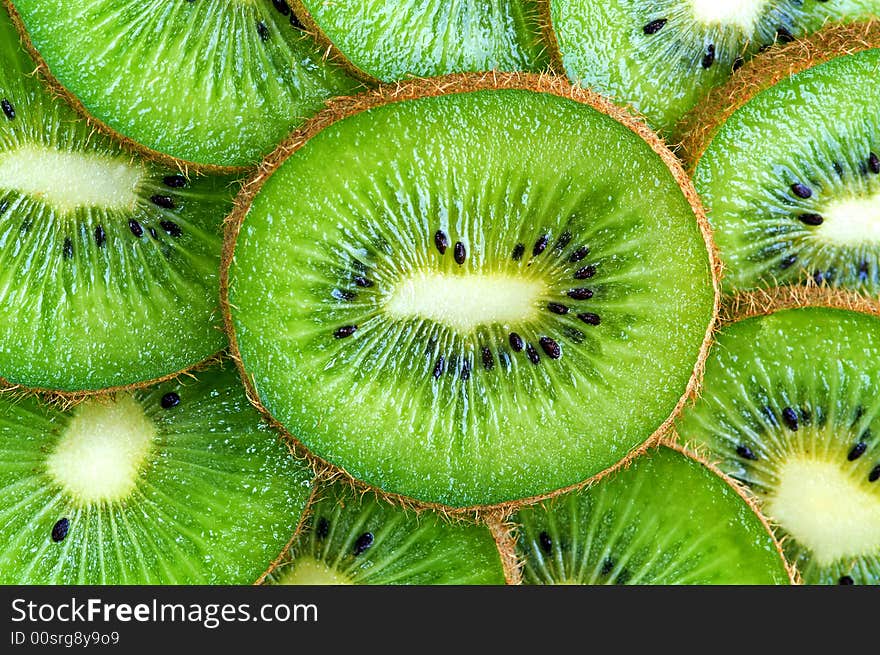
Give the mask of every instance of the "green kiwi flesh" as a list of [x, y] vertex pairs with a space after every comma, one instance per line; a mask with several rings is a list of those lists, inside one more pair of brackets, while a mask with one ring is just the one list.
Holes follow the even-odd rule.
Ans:
[[209, 357], [226, 346], [218, 310], [218, 280], [224, 216], [231, 210], [234, 191], [226, 177], [188, 177], [142, 158], [99, 135], [67, 105], [44, 89], [5, 9], [0, 7], [0, 214], [0, 378], [11, 384], [63, 391], [81, 391], [128, 385], [171, 375]]
[[619, 470], [590, 487], [558, 496], [541, 504], [521, 509], [511, 520], [518, 532], [516, 551], [521, 561], [523, 584], [629, 584], [633, 585], [710, 584], [734, 585], [757, 584], [787, 584], [790, 580], [785, 564], [767, 527], [744, 499], [730, 485], [701, 464], [667, 448], [647, 452], [627, 468]]
[[749, 486], [761, 502], [763, 512], [776, 524], [788, 557], [808, 584], [878, 584], [880, 577], [880, 446], [876, 435], [880, 435], [880, 318], [846, 310], [815, 307], [782, 310], [727, 325], [720, 333], [706, 365], [704, 387], [695, 407], [686, 409], [677, 428], [683, 443], [693, 448], [706, 449], [721, 469]]
[[872, 49], [830, 60], [789, 77], [752, 97], [720, 126], [696, 166], [695, 184], [704, 201], [726, 271], [725, 291], [732, 292], [780, 284], [819, 284], [856, 291], [875, 297], [880, 295], [880, 114], [865, 108], [880, 106], [880, 87], [877, 83], [880, 49]]
[[713, 313], [715, 294], [710, 256], [694, 211], [668, 163], [632, 130], [584, 102], [527, 88], [537, 77], [512, 77], [522, 88], [473, 88], [471, 77], [445, 81], [472, 90], [427, 97], [411, 89], [412, 97], [350, 112], [298, 144], [251, 197], [243, 197], [241, 219], [228, 244], [228, 316], [244, 376], [262, 407], [317, 456], [375, 488], [427, 502], [459, 507], [494, 504], [545, 494], [587, 479], [616, 463], [652, 436], [676, 409], [690, 384]]
[[763, 49], [775, 43], [783, 43], [817, 30], [829, 21], [848, 20], [880, 14], [880, 0], [840, 0], [833, 2], [818, 0], [610, 0], [599, 2], [592, 0], [549, 0], [551, 17], [563, 65], [572, 80], [633, 107], [645, 116], [651, 126], [675, 141], [675, 124], [714, 87], [724, 83], [739, 66]]
[[122, 135], [153, 150], [199, 165], [238, 167], [253, 165], [332, 96], [349, 93], [359, 85], [340, 68], [325, 60], [317, 45], [307, 36], [284, 0], [210, 0], [144, 3], [139, 0], [71, 0], [57, 5], [28, 0], [15, 0], [15, 6], [31, 40], [55, 78], [83, 104], [88, 113]]
[[376, 585], [504, 585], [505, 578], [499, 552], [489, 528], [461, 522], [452, 523], [431, 511], [413, 512], [379, 499], [373, 494], [359, 494], [342, 482], [318, 490], [318, 500], [310, 506], [308, 519], [285, 557], [266, 580], [273, 584], [306, 585], [353, 584]]
[[167, 382], [148, 389], [87, 401], [68, 410], [42, 405], [34, 396], [19, 400], [0, 395], [0, 584], [249, 584], [255, 582], [286, 547], [309, 497], [311, 474], [249, 404], [233, 367], [210, 369], [179, 382]]
[[299, 0], [307, 11], [306, 22], [310, 19], [354, 68], [376, 79], [391, 82], [411, 76], [424, 77], [453, 73], [497, 70], [538, 72], [548, 67], [549, 61], [542, 38], [536, 0], [494, 0], [490, 2], [435, 0], [368, 0], [360, 2], [326, 2], [322, 0]]

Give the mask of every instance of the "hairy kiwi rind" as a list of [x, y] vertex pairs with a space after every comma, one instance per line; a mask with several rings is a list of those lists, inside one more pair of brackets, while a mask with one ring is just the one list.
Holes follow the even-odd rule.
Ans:
[[[592, 484], [638, 457], [657, 444], [670, 429], [689, 399], [693, 397], [699, 387], [721, 307], [721, 264], [708, 220], [691, 180], [678, 159], [655, 132], [642, 120], [592, 90], [570, 84], [566, 77], [550, 73], [493, 72], [484, 73], [459, 73], [382, 85], [360, 94], [330, 99], [325, 109], [296, 130], [269, 155], [243, 184], [226, 221], [220, 276], [221, 309], [230, 346], [229, 351], [238, 368], [249, 399], [272, 426], [288, 437], [296, 451], [309, 460], [319, 479], [345, 479], [356, 488], [375, 492], [382, 499], [409, 509], [430, 509], [444, 516], [472, 515], [479, 520], [481, 516], [507, 515], [519, 508]], [[390, 493], [362, 482], [343, 469], [313, 454], [273, 416], [261, 402], [251, 375], [242, 363], [229, 300], [229, 273], [239, 233], [255, 197], [265, 182], [282, 163], [321, 131], [340, 120], [380, 106], [404, 101], [462, 93], [514, 89], [550, 94], [584, 104], [612, 118], [642, 138], [667, 166], [693, 211], [707, 250], [713, 290], [713, 316], [707, 328], [686, 390], [667, 419], [639, 446], [632, 450], [620, 461], [584, 481], [540, 495], [495, 504], [458, 507], [420, 501], [404, 495]]]
[[880, 19], [853, 23], [831, 24], [812, 34], [791, 43], [774, 46], [750, 60], [724, 84], [711, 90], [705, 98], [679, 122], [676, 131], [682, 138], [677, 154], [685, 161], [688, 171], [692, 173], [717, 132], [730, 116], [758, 94], [786, 78], [835, 58], [874, 48], [880, 48]]
[[770, 287], [741, 292], [724, 301], [722, 306], [719, 322], [721, 326], [747, 319], [771, 314], [781, 310], [814, 307], [848, 310], [880, 317], [880, 299], [863, 296], [857, 293], [824, 285], [820, 286], [811, 281], [807, 285]]

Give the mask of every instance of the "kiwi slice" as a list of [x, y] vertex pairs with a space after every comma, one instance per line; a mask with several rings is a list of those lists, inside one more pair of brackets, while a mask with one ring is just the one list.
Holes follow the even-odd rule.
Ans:
[[846, 20], [880, 14], [880, 0], [738, 0], [734, 2], [714, 0], [549, 0], [548, 7], [562, 65], [573, 81], [588, 86], [634, 108], [646, 117], [650, 125], [673, 140], [678, 140], [675, 125], [710, 89], [725, 82], [743, 63], [760, 51], [776, 43], [783, 43], [817, 30], [830, 21]]
[[792, 579], [766, 522], [734, 488], [702, 464], [664, 446], [635, 460], [630, 467], [617, 471], [591, 487], [557, 496], [542, 504], [521, 509], [511, 520], [517, 528], [517, 551], [521, 564], [523, 584], [629, 584], [633, 585], [708, 584], [787, 584]]
[[226, 345], [218, 310], [218, 276], [224, 216], [231, 210], [234, 190], [226, 177], [192, 177], [137, 155], [98, 134], [68, 106], [44, 89], [5, 9], [0, 7], [0, 284], [0, 377], [8, 383], [64, 391], [93, 390], [127, 385], [171, 375], [211, 356]]
[[305, 24], [331, 46], [357, 74], [388, 82], [397, 81], [409, 76], [427, 77], [453, 73], [497, 70], [538, 72], [549, 65], [537, 7], [538, 0], [504, 0], [451, 2], [447, 0], [368, 0], [357, 2], [327, 2], [323, 0], [294, 0], [294, 6]]
[[308, 517], [286, 555], [266, 579], [271, 584], [307, 585], [341, 585], [354, 584], [377, 585], [504, 585], [504, 571], [495, 541], [489, 528], [460, 521], [454, 523], [431, 511], [415, 512], [379, 499], [373, 494], [359, 493], [346, 484], [338, 482], [318, 490], [318, 499], [310, 505]]
[[[790, 284], [816, 284], [851, 290], [875, 297], [880, 293], [880, 113], [865, 108], [880, 106], [880, 85], [876, 84], [880, 62], [880, 47], [838, 57], [783, 78], [779, 83], [756, 93], [751, 75], [745, 77], [741, 91], [752, 95], [716, 129], [695, 168], [695, 184], [709, 210], [709, 216], [726, 270], [725, 288], [727, 292]], [[796, 59], [802, 58], [803, 50], [795, 47], [789, 54]], [[880, 46], [880, 26], [875, 30]]]
[[14, 0], [14, 7], [35, 49], [59, 83], [79, 101], [86, 112], [112, 130], [148, 148], [203, 168], [252, 166], [332, 96], [352, 92], [359, 84], [338, 67], [324, 59], [317, 44], [305, 33], [285, 0], [206, 0], [145, 3], [139, 0], [73, 0], [54, 5], [32, 0]]
[[790, 561], [796, 565], [806, 583], [878, 584], [880, 575], [880, 446], [876, 435], [880, 434], [880, 317], [832, 307], [775, 308], [775, 303], [753, 309], [759, 314], [727, 325], [721, 330], [706, 366], [704, 387], [697, 403], [685, 411], [677, 428], [681, 440], [693, 449], [706, 449], [724, 472], [748, 485], [761, 502], [764, 513], [775, 523]]
[[233, 367], [212, 368], [183, 381], [167, 382], [148, 389], [88, 400], [68, 410], [43, 404], [32, 396], [17, 402], [5, 395], [0, 398], [0, 584], [243, 584], [255, 582], [285, 548], [309, 497], [311, 476], [248, 402]]
[[373, 487], [428, 503], [459, 507], [494, 504], [545, 494], [587, 479], [619, 461], [661, 429], [693, 382], [716, 301], [713, 267], [699, 207], [676, 160], [640, 126], [594, 95], [548, 77], [498, 74], [413, 82], [339, 103], [282, 147], [238, 199], [239, 210], [230, 222], [223, 285], [233, 346], [253, 398], [315, 455]]

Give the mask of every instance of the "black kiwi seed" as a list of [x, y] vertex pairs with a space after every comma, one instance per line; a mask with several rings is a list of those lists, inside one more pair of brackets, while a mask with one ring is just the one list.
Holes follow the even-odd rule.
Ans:
[[702, 68], [707, 69], [711, 67], [715, 60], [715, 48], [714, 44], [709, 44], [702, 58], [701, 63]]
[[871, 470], [868, 476], [868, 482], [874, 482], [880, 479], [880, 463]]
[[158, 240], [158, 234], [154, 227], [149, 227], [149, 232], [152, 238], [156, 240]]
[[445, 359], [441, 354], [436, 361], [435, 366], [433, 370], [433, 377], [437, 380], [441, 376], [444, 370], [445, 364]]
[[838, 585], [845, 586], [854, 585], [854, 581], [853, 578], [847, 575], [839, 577]]
[[850, 451], [847, 456], [848, 461], [854, 461], [863, 455], [867, 449], [867, 445], [864, 441], [860, 441], [854, 445]]
[[106, 241], [106, 233], [101, 225], [97, 225], [94, 231], [94, 235], [96, 243], [99, 248], [103, 247]]
[[577, 270], [574, 275], [574, 279], [588, 279], [594, 276], [596, 272], [596, 267], [593, 265], [588, 265]]
[[545, 337], [540, 337], [539, 342], [543, 350], [552, 359], [559, 359], [561, 356], [561, 348], [556, 341], [551, 338], [544, 336]]
[[512, 254], [512, 258], [515, 262], [521, 260], [525, 250], [524, 244], [518, 243], [514, 248]]
[[262, 21], [258, 21], [256, 25], [257, 31], [260, 38], [264, 42], [269, 41], [270, 35], [269, 30], [266, 24]]
[[653, 20], [644, 26], [643, 29], [644, 34], [648, 35], [652, 35], [657, 33], [664, 27], [667, 22], [667, 18], [662, 18]]
[[524, 342], [520, 335], [512, 331], [509, 336], [509, 342], [512, 349], [516, 352], [521, 352], [524, 346]]
[[487, 347], [483, 347], [481, 351], [481, 355], [483, 367], [487, 370], [491, 370], [494, 366], [494, 359], [491, 350]]
[[867, 260], [862, 260], [859, 265], [858, 275], [859, 281], [867, 281], [869, 273], [869, 264]]
[[600, 316], [594, 313], [587, 312], [577, 314], [577, 318], [587, 324], [592, 325], [600, 325]]
[[448, 237], [442, 230], [438, 230], [434, 236], [434, 243], [437, 249], [441, 255], [445, 253], [447, 249], [448, 245]]
[[362, 288], [368, 288], [373, 286], [373, 282], [367, 278], [360, 276], [355, 276], [352, 281], [358, 286]]
[[168, 209], [175, 209], [175, 204], [173, 199], [169, 196], [156, 194], [150, 197], [150, 201], [157, 206], [161, 208]]
[[792, 33], [786, 28], [783, 26], [781, 26], [776, 29], [777, 41], [781, 43], [788, 43], [793, 41], [794, 37]]
[[552, 553], [552, 540], [546, 531], [542, 531], [539, 535], [539, 544], [544, 553], [548, 555]]
[[68, 518], [62, 518], [54, 524], [51, 533], [52, 542], [60, 542], [65, 539], [69, 531], [69, 522]]
[[470, 365], [469, 360], [467, 358], [463, 359], [460, 375], [461, 380], [468, 380], [470, 376]]
[[790, 267], [796, 262], [797, 258], [797, 254], [791, 254], [782, 259], [779, 266], [783, 269], [786, 269]]
[[160, 404], [163, 409], [170, 409], [179, 405], [181, 400], [179, 395], [175, 392], [168, 392], [161, 397]]
[[756, 461], [758, 458], [748, 446], [744, 445], [740, 445], [736, 447], [736, 452], [741, 458], [749, 460]]
[[798, 216], [798, 219], [806, 225], [815, 226], [821, 225], [825, 219], [821, 215], [813, 213], [805, 213]]
[[573, 263], [580, 261], [589, 254], [589, 246], [582, 246], [572, 253], [569, 258], [569, 261]]
[[8, 209], [9, 203], [8, 201], [4, 201], [0, 202], [0, 217]]
[[546, 248], [549, 242], [549, 238], [548, 235], [542, 235], [534, 244], [532, 252], [533, 256], [537, 256], [541, 254]]
[[182, 188], [186, 186], [187, 182], [187, 178], [180, 174], [176, 174], [172, 175], [164, 176], [163, 181], [164, 185], [170, 188]]
[[737, 56], [734, 61], [732, 65], [732, 71], [735, 72], [739, 70], [744, 65], [745, 61], [742, 56]]
[[285, 16], [289, 15], [291, 11], [289, 6], [285, 0], [272, 0], [273, 5], [278, 12]]
[[547, 306], [548, 310], [555, 314], [564, 315], [569, 312], [569, 308], [561, 303], [550, 302]]
[[592, 298], [593, 294], [592, 290], [587, 288], [576, 288], [568, 291], [567, 294], [570, 298], [577, 300], [584, 300]]
[[614, 568], [615, 564], [614, 560], [610, 558], [606, 558], [602, 564], [601, 571], [601, 575], [606, 576], [611, 573]]
[[463, 243], [459, 241], [455, 243], [454, 250], [454, 259], [457, 264], [461, 265], [465, 262], [466, 258], [466, 251], [465, 247]]
[[323, 517], [320, 517], [317, 523], [316, 530], [316, 535], [320, 541], [326, 539], [329, 534], [330, 525], [327, 519]]
[[300, 21], [296, 15], [291, 11], [290, 20], [290, 25], [296, 29], [302, 31], [306, 30], [304, 26]]
[[874, 153], [871, 153], [868, 160], [868, 166], [870, 171], [875, 174], [880, 174], [880, 157]]
[[71, 237], [66, 237], [63, 246], [63, 256], [68, 259], [71, 259], [73, 256], [73, 247]]
[[168, 235], [176, 238], [181, 236], [182, 232], [181, 228], [177, 224], [172, 221], [166, 220], [159, 221], [162, 228]]
[[569, 232], [563, 232], [557, 240], [553, 248], [554, 251], [561, 252], [570, 242], [572, 238], [572, 234]]
[[349, 325], [338, 328], [334, 333], [334, 337], [338, 339], [345, 338], [350, 336], [358, 329], [358, 325]]
[[812, 189], [804, 184], [799, 183], [795, 183], [790, 186], [792, 193], [798, 197], [804, 199], [809, 199], [812, 195]]
[[782, 417], [783, 421], [786, 425], [791, 431], [797, 431], [799, 426], [798, 421], [797, 415], [793, 409], [789, 407], [785, 407], [782, 412]]
[[354, 555], [358, 556], [362, 554], [371, 547], [374, 541], [373, 533], [367, 532], [360, 535], [355, 542], [353, 550]]
[[128, 224], [129, 228], [133, 235], [139, 238], [143, 236], [143, 228], [139, 222], [133, 219], [129, 219]]
[[532, 344], [528, 343], [526, 346], [526, 352], [531, 363], [537, 365], [540, 361], [540, 355]]
[[0, 102], [0, 107], [7, 118], [10, 121], [14, 120], [16, 115], [15, 110], [12, 104], [4, 97]]

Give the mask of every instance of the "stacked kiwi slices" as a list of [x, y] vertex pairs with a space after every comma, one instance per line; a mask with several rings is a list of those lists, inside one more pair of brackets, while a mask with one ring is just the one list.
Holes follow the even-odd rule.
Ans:
[[[176, 2], [3, 0], [0, 27], [0, 584], [379, 584], [880, 584], [880, 231], [879, 32], [879, 1], [549, 0], [444, 1], [196, 0]], [[682, 143], [674, 154], [662, 138]]]

